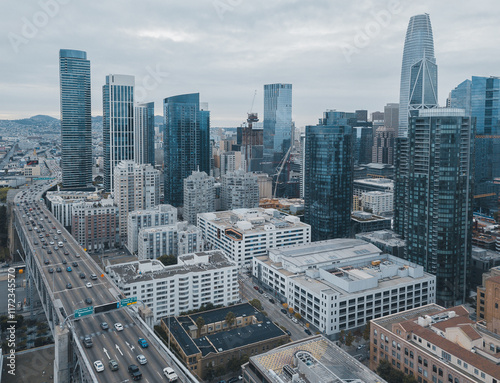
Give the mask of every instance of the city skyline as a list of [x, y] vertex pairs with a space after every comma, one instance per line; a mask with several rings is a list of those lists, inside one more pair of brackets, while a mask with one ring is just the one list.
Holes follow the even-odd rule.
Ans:
[[[100, 23], [101, 18], [107, 19], [111, 10], [105, 5], [84, 7], [74, 3], [60, 4], [52, 16], [37, 5], [12, 4], [8, 18], [4, 15], [3, 65], [12, 75], [2, 83], [6, 100], [0, 118], [15, 118], [43, 114], [59, 115], [56, 56], [59, 49], [84, 49], [92, 59], [92, 115], [102, 115], [102, 102], [98, 90], [104, 83], [106, 73], [135, 74], [142, 102], [155, 102], [159, 106], [163, 97], [200, 91], [211, 106], [213, 126], [237, 126], [241, 124], [250, 108], [255, 89], [257, 93], [253, 110], [263, 115], [263, 85], [269, 83], [292, 83], [294, 88], [293, 119], [298, 127], [315, 124], [317, 118], [325, 109], [349, 110], [360, 109], [381, 110], [387, 102], [398, 102], [400, 65], [404, 35], [409, 17], [416, 14], [429, 13], [432, 19], [441, 72], [439, 83], [440, 93], [439, 105], [444, 106], [448, 92], [467, 77], [496, 75], [495, 60], [499, 54], [487, 48], [496, 42], [494, 10], [497, 5], [490, 1], [484, 8], [474, 4], [451, 8], [449, 3], [434, 4], [427, 2], [417, 5], [390, 3], [380, 5], [367, 1], [354, 5], [343, 4], [341, 13], [334, 3], [320, 2], [313, 4], [274, 4], [235, 2], [231, 5], [221, 0], [200, 5], [201, 14], [189, 19], [177, 15], [185, 13], [184, 5], [157, 4], [145, 25], [139, 9], [128, 8], [138, 21], [118, 17], [115, 24]], [[39, 22], [31, 36], [23, 26], [33, 22], [33, 17], [44, 12], [48, 15], [46, 24]], [[366, 28], [373, 29], [366, 42], [359, 43]], [[61, 34], [56, 33], [70, 23], [72, 32]], [[454, 26], [466, 21], [468, 28], [459, 29]], [[93, 29], [84, 21], [91, 16]], [[465, 49], [472, 54], [464, 56], [459, 53]], [[29, 57], [37, 56], [36, 65]], [[15, 65], [17, 70], [9, 70], [9, 65]]]

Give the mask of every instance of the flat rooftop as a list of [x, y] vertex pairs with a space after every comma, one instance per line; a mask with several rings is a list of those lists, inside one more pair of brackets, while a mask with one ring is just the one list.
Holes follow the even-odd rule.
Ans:
[[370, 242], [380, 243], [385, 244], [389, 246], [398, 247], [396, 246], [405, 247], [406, 241], [402, 239], [399, 235], [390, 230], [378, 230], [380, 231], [367, 232], [356, 234], [356, 238], [364, 239]]
[[[203, 272], [209, 270], [214, 270], [234, 266], [234, 263], [228, 260], [224, 253], [218, 249], [211, 251], [195, 253], [198, 256], [208, 256], [209, 261], [195, 264], [181, 264], [170, 266], [164, 266], [159, 260], [142, 260], [110, 266], [106, 266], [106, 271], [109, 272], [113, 279], [118, 278], [125, 283], [131, 283], [149, 281], [157, 279], [161, 279], [194, 272]], [[188, 253], [178, 258], [187, 257], [186, 260], [192, 259]]]
[[286, 260], [286, 263], [291, 264], [297, 267], [302, 267], [314, 264], [329, 263], [333, 261], [347, 259], [360, 256], [373, 255], [379, 256], [382, 252], [374, 245], [365, 241], [357, 239], [333, 239], [331, 240], [321, 241], [310, 243], [269, 249], [270, 258], [280, 262]]
[[[218, 353], [283, 336], [286, 334], [268, 318], [248, 303], [236, 305], [175, 318], [171, 317], [162, 319], [169, 329], [174, 337], [180, 345], [186, 355], [193, 355], [201, 352], [203, 356], [213, 353]], [[200, 316], [204, 318], [206, 325], [224, 320], [228, 312], [232, 311], [236, 317], [247, 316], [254, 316], [256, 320], [254, 323], [241, 327], [237, 327], [196, 338], [191, 338], [189, 329], [196, 326], [196, 319]]]
[[267, 231], [266, 227], [272, 225], [277, 229], [305, 228], [310, 226], [300, 221], [298, 217], [292, 216], [275, 209], [254, 208], [250, 209], [233, 209], [235, 210], [199, 214], [198, 216], [203, 218], [215, 225], [224, 229], [233, 229], [241, 233], [247, 234], [256, 233]]
[[[291, 377], [285, 370], [295, 373], [299, 373], [299, 382], [306, 383], [329, 382], [343, 383], [351, 381], [371, 383], [387, 383], [375, 373], [323, 336], [318, 335], [281, 346], [263, 354], [250, 357], [250, 363], [254, 364], [266, 377], [269, 382], [276, 382], [276, 374], [284, 382], [291, 382]], [[302, 363], [296, 363], [300, 359]]]

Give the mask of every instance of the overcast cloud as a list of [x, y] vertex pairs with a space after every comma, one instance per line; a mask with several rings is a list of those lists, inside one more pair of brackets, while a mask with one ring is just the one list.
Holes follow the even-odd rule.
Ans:
[[315, 124], [325, 109], [352, 111], [356, 109], [381, 110], [387, 102], [399, 102], [399, 83], [403, 44], [409, 17], [421, 13], [430, 13], [433, 29], [436, 55], [439, 71], [439, 102], [444, 104], [449, 91], [465, 79], [475, 75], [500, 75], [500, 3], [494, 0], [458, 1], [409, 1], [271, 0], [152, 0], [148, 1], [2, 0], [0, 16], [1, 40], [0, 119], [11, 119], [43, 114], [59, 117], [59, 84], [58, 53], [61, 48], [85, 50], [91, 63], [93, 115], [102, 115], [102, 86], [109, 73], [134, 75], [144, 101], [155, 101], [155, 114], [162, 114], [162, 98], [184, 93], [199, 92], [201, 100], [209, 103], [212, 126], [239, 126], [246, 118], [256, 89], [257, 93], [253, 110], [263, 115], [263, 84], [280, 82], [293, 83], [293, 116], [297, 126]]

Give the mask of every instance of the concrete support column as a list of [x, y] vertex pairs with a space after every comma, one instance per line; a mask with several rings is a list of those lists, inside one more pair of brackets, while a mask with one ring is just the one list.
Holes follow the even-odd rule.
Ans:
[[65, 383], [70, 382], [70, 363], [71, 361], [69, 357], [71, 348], [70, 345], [71, 340], [70, 337], [70, 332], [67, 327], [61, 328], [61, 326], [55, 326], [54, 333], [55, 349], [54, 372], [54, 383]]

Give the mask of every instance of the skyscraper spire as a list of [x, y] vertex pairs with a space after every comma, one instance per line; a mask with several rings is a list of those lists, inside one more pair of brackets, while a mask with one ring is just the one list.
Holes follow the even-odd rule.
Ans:
[[407, 137], [408, 119], [412, 110], [427, 109], [437, 107], [437, 99], [438, 95], [437, 86], [437, 66], [434, 54], [434, 47], [432, 29], [428, 13], [411, 17], [409, 23], [406, 35], [404, 47], [401, 73], [400, 96], [399, 123], [399, 128], [398, 137]]

